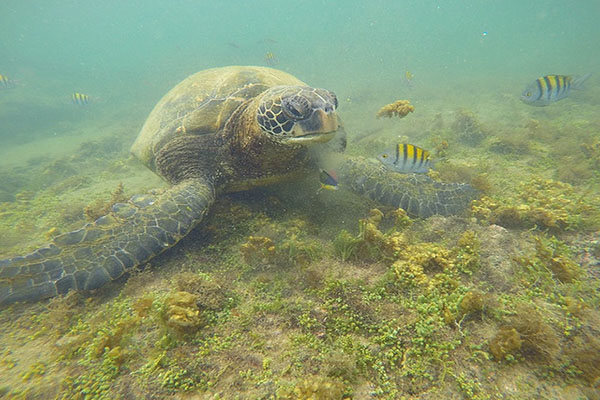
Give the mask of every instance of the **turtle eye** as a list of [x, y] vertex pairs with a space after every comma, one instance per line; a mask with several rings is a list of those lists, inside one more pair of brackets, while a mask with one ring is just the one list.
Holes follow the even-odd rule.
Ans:
[[311, 109], [309, 101], [305, 98], [300, 96], [293, 96], [288, 98], [282, 99], [282, 106], [284, 112], [286, 116], [295, 120], [307, 118], [309, 116]]

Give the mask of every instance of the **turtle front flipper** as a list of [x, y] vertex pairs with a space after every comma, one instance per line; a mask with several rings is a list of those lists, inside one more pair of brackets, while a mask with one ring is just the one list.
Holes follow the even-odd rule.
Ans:
[[469, 206], [470, 202], [478, 197], [478, 191], [468, 184], [448, 183], [437, 182], [424, 174], [403, 174], [391, 171], [380, 164], [371, 162], [361, 157], [347, 157], [340, 167], [340, 182], [345, 185], [379, 203], [404, 209], [409, 215], [424, 218], [437, 214], [445, 216], [459, 214]]
[[81, 229], [58, 236], [48, 247], [39, 249], [26, 256], [0, 260], [0, 305], [21, 301], [34, 301], [66, 293], [71, 289], [82, 290], [96, 289], [120, 277], [133, 268], [147, 261], [175, 244], [201, 221], [215, 197], [213, 185], [202, 179], [190, 179], [175, 185], [159, 196], [141, 195], [133, 196], [128, 203], [116, 203], [111, 212], [92, 223], [87, 224]]

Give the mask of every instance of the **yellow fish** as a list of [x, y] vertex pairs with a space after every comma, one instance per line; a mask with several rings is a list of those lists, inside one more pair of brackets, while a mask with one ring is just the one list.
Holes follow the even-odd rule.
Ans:
[[89, 104], [90, 100], [90, 96], [87, 95], [82, 93], [76, 92], [72, 94], [71, 98], [73, 103], [79, 105], [84, 105]]
[[429, 151], [423, 149], [415, 145], [403, 143], [404, 144], [397, 144], [395, 149], [386, 151], [377, 157], [389, 170], [401, 173], [427, 173], [431, 165], [430, 155]]
[[0, 88], [5, 89], [12, 88], [16, 86], [16, 82], [9, 78], [5, 75], [0, 74]]
[[414, 76], [415, 75], [411, 72], [407, 70], [406, 69], [404, 76], [405, 84], [409, 87], [411, 87], [413, 82]]
[[525, 103], [534, 106], [546, 106], [552, 103], [568, 97], [572, 89], [581, 89], [583, 84], [591, 75], [589, 72], [588, 74], [578, 77], [563, 75], [548, 75], [538, 78], [525, 89], [521, 96], [521, 100]]
[[319, 191], [323, 189], [328, 190], [338, 190], [338, 182], [335, 176], [335, 174], [332, 170], [331, 174], [324, 170], [320, 170], [320, 186], [321, 184]]
[[264, 57], [265, 62], [269, 65], [272, 66], [274, 66], [278, 64], [279, 63], [277, 57], [271, 52], [267, 52]]

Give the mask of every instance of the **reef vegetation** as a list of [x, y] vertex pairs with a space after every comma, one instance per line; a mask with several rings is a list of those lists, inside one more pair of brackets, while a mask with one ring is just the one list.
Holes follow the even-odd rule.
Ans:
[[[600, 398], [600, 295], [598, 234], [600, 219], [597, 150], [598, 127], [583, 122], [567, 131], [563, 120], [518, 121], [516, 129], [480, 122], [475, 110], [461, 110], [421, 120], [425, 142], [439, 161], [430, 176], [447, 181], [470, 182], [483, 193], [462, 216], [410, 219], [404, 210], [377, 205], [346, 190], [316, 192], [317, 178], [221, 197], [202, 225], [175, 247], [121, 281], [91, 293], [74, 292], [45, 302], [12, 305], [0, 310], [0, 396], [11, 399], [38, 398], [81, 399], [145, 398], [402, 399], [452, 398], [479, 399]], [[83, 146], [79, 152], [95, 154], [94, 164], [86, 164], [91, 155], [35, 162], [29, 169], [46, 172], [43, 190], [32, 189], [40, 182], [34, 172], [26, 181], [17, 169], [1, 175], [0, 225], [4, 234], [0, 241], [7, 256], [35, 246], [58, 231], [66, 231], [102, 213], [106, 206], [161, 183], [126, 157], [110, 138], [105, 154], [97, 144]], [[557, 151], [566, 135], [580, 144], [568, 148], [582, 159], [589, 173], [588, 181], [574, 180], [558, 168], [568, 154]]]
[[394, 117], [403, 118], [407, 116], [410, 113], [414, 112], [415, 108], [410, 103], [408, 100], [398, 100], [382, 107], [377, 111], [376, 116], [378, 118], [390, 118]]

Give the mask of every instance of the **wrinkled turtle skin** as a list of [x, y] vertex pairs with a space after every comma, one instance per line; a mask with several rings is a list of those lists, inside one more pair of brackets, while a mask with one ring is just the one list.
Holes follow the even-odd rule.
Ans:
[[[78, 230], [57, 236], [52, 243], [29, 254], [0, 261], [0, 305], [21, 301], [34, 301], [66, 293], [70, 290], [92, 290], [120, 277], [174, 245], [198, 224], [219, 195], [303, 177], [315, 171], [327, 152], [345, 148], [345, 137], [336, 113], [338, 103], [334, 94], [328, 90], [312, 88], [287, 73], [269, 68], [232, 66], [201, 71], [185, 79], [164, 96], [150, 114], [131, 149], [132, 153], [153, 171], [173, 185], [161, 195], [135, 195], [126, 203], [115, 203], [110, 213]], [[426, 217], [436, 214], [449, 215], [461, 212], [477, 194], [470, 185], [438, 183], [423, 175], [405, 175], [386, 170], [384, 166], [359, 157], [352, 158], [341, 155], [335, 167], [343, 185], [382, 204], [405, 208], [411, 216]]]

